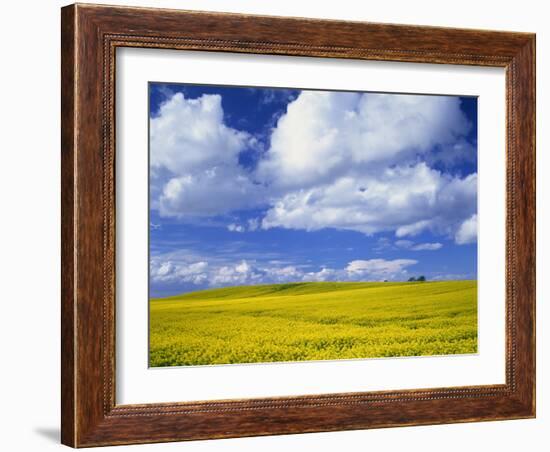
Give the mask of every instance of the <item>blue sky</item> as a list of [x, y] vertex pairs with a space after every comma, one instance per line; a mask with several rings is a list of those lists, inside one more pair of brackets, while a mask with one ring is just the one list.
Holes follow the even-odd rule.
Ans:
[[150, 294], [155, 297], [222, 286], [301, 281], [356, 281], [405, 280], [412, 276], [424, 275], [430, 280], [475, 279], [477, 274], [477, 99], [459, 97], [322, 91], [150, 83]]

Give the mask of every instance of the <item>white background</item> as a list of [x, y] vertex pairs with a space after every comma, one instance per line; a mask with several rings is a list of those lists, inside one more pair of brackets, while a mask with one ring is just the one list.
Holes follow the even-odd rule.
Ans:
[[[117, 307], [117, 389], [117, 403], [126, 404], [239, 398], [456, 386], [503, 384], [505, 375], [505, 293], [504, 289], [505, 259], [505, 78], [503, 69], [479, 67], [355, 61], [258, 55], [222, 55], [209, 52], [187, 52], [152, 49], [124, 49], [117, 50], [117, 137]], [[213, 366], [147, 369], [148, 331], [147, 303], [148, 205], [134, 200], [148, 197], [148, 101], [147, 84], [149, 80], [176, 81], [192, 83], [271, 86], [294, 86], [325, 89], [371, 90], [380, 92], [447, 93], [478, 96], [479, 116], [479, 227], [478, 354], [429, 357]]]
[[[0, 180], [2, 197], [1, 248], [2, 300], [0, 402], [1, 448], [10, 451], [41, 451], [62, 449], [58, 443], [59, 405], [59, 279], [59, 84], [59, 8], [64, 2], [29, 0], [25, 2], [9, 2], [3, 6], [1, 91], [2, 170]], [[304, 2], [289, 0], [266, 2], [256, 0], [130, 1], [117, 0], [119, 4], [285, 15], [526, 31], [537, 32], [538, 100], [537, 116], [538, 148], [538, 309], [537, 313], [538, 359], [538, 416], [536, 420], [513, 421], [270, 437], [126, 447], [119, 447], [115, 450], [247, 451], [314, 450], [372, 450], [447, 451], [484, 450], [513, 451], [520, 450], [546, 451], [548, 445], [542, 443], [550, 428], [548, 373], [550, 335], [543, 328], [550, 311], [542, 296], [550, 291], [545, 256], [550, 250], [548, 239], [543, 231], [550, 229], [550, 216], [546, 207], [550, 193], [550, 179], [544, 177], [550, 158], [542, 149], [548, 149], [550, 133], [542, 124], [549, 124], [550, 33], [547, 29], [548, 12], [544, 10], [545, 3], [536, 0], [483, 2], [466, 0], [444, 4], [436, 1], [393, 1], [364, 3], [351, 0]]]

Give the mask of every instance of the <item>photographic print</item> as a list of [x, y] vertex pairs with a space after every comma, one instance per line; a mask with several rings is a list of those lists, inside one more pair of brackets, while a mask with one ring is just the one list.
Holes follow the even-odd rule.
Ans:
[[61, 8], [61, 442], [71, 448], [244, 437], [527, 418], [536, 417], [536, 119], [536, 35], [529, 33], [407, 25], [77, 4]]
[[190, 366], [470, 354], [477, 353], [477, 98], [446, 95], [338, 91], [150, 82], [149, 87], [149, 367]]

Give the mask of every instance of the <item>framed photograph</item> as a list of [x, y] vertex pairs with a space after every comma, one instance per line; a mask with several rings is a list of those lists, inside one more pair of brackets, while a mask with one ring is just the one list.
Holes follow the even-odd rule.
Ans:
[[524, 418], [535, 417], [535, 38], [534, 34], [75, 4], [62, 9], [62, 443], [78, 447]]

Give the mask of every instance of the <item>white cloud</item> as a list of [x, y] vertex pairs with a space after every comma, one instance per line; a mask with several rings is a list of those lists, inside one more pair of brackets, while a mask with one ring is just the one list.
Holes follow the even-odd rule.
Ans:
[[150, 271], [150, 277], [153, 282], [184, 282], [196, 284], [203, 284], [207, 282], [208, 278], [208, 263], [203, 261], [196, 262], [189, 264], [173, 263], [175, 262], [168, 261], [160, 263], [152, 260]]
[[222, 166], [236, 161], [238, 154], [246, 145], [248, 138], [248, 134], [226, 127], [223, 122], [223, 112], [220, 95], [204, 95], [196, 99], [186, 99], [182, 93], [177, 93], [161, 105], [158, 115], [151, 119], [150, 129], [151, 139], [151, 165], [153, 169], [163, 167], [175, 174], [181, 174], [209, 169], [216, 166]]
[[414, 242], [409, 240], [397, 240], [395, 243], [396, 246], [402, 248], [408, 249], [411, 248], [414, 244]]
[[477, 175], [471, 175], [463, 179], [442, 173], [419, 161], [419, 155], [428, 154], [434, 147], [453, 148], [457, 154], [466, 148], [464, 137], [471, 127], [460, 108], [460, 100], [456, 97], [395, 95], [305, 91], [287, 107], [287, 113], [280, 118], [271, 137], [271, 147], [259, 165], [258, 178], [272, 185], [271, 207], [262, 222], [262, 228], [279, 227], [310, 230], [333, 228], [359, 231], [369, 235], [383, 231], [394, 231], [398, 237], [414, 236], [426, 230], [452, 236], [461, 222], [476, 211]]
[[463, 273], [461, 274], [437, 274], [431, 277], [430, 279], [434, 281], [439, 281], [460, 280], [471, 280], [476, 279], [477, 275], [473, 273]]
[[224, 123], [221, 95], [204, 95], [196, 99], [186, 99], [182, 93], [177, 93], [161, 105], [158, 115], [150, 120], [151, 178], [152, 207], [158, 209], [161, 216], [196, 217], [223, 214], [234, 210], [247, 208], [256, 204], [260, 197], [261, 188], [254, 183], [249, 175], [238, 163], [239, 153], [255, 144], [255, 139], [248, 134], [228, 127]]
[[251, 218], [253, 219], [248, 219], [247, 223], [248, 225], [248, 230], [250, 231], [254, 231], [258, 229], [260, 225], [260, 220], [257, 218]]
[[[398, 238], [412, 237], [426, 231], [455, 238], [457, 243], [467, 243], [458, 231], [466, 220], [476, 213], [477, 174], [461, 178], [428, 167], [434, 160], [453, 161], [459, 154], [472, 154], [472, 145], [464, 139], [471, 126], [461, 110], [459, 98], [447, 96], [398, 95], [305, 91], [289, 103], [272, 132], [269, 149], [263, 153], [255, 170], [246, 170], [239, 163], [239, 153], [257, 146], [254, 138], [247, 133], [227, 127], [224, 121], [220, 95], [204, 95], [197, 99], [186, 99], [180, 92], [160, 106], [159, 115], [151, 119], [151, 152], [152, 208], [157, 209], [161, 216], [175, 216], [183, 219], [222, 215], [254, 208], [266, 208], [266, 216], [229, 229], [238, 232], [274, 228], [313, 230], [332, 228], [357, 231], [369, 235], [381, 232], [394, 232]], [[433, 157], [433, 148], [440, 149], [440, 157]]]
[[264, 179], [285, 187], [302, 188], [328, 182], [348, 173], [350, 168], [368, 171], [412, 159], [419, 153], [426, 153], [436, 145], [451, 145], [468, 132], [470, 125], [460, 109], [460, 100], [455, 97], [348, 93], [303, 91], [287, 108], [287, 113], [280, 118], [271, 137], [271, 147], [265, 160], [261, 162], [259, 172]]
[[303, 278], [303, 271], [292, 265], [290, 265], [283, 267], [273, 267], [269, 268], [266, 272], [269, 276], [270, 281], [276, 283], [280, 283], [296, 281], [300, 281], [301, 278]]
[[291, 192], [278, 199], [268, 211], [262, 223], [264, 229], [279, 227], [294, 229], [317, 230], [325, 228], [332, 228], [358, 231], [369, 235], [384, 231], [395, 231], [397, 237], [413, 236], [427, 230], [440, 234], [452, 235], [463, 220], [475, 212], [477, 178], [475, 174], [461, 180], [429, 168], [423, 162], [414, 166], [389, 168], [377, 175], [363, 176], [349, 175], [338, 179], [332, 183]]
[[242, 262], [232, 265], [228, 265], [217, 268], [215, 268], [209, 277], [209, 286], [215, 286], [241, 285], [260, 284], [263, 278], [263, 274], [257, 271], [255, 267], [245, 261], [240, 261]]
[[324, 267], [320, 270], [316, 272], [303, 272], [299, 280], [306, 282], [313, 282], [336, 281], [344, 281], [348, 280], [347, 275], [344, 271], [340, 271], [333, 269]]
[[394, 279], [407, 273], [406, 268], [419, 262], [412, 259], [397, 259], [393, 260], [377, 259], [371, 259], [369, 260], [355, 260], [349, 263], [345, 270], [351, 275], [358, 276], [363, 276], [375, 278], [381, 278]]
[[234, 168], [226, 167], [217, 167], [206, 171], [170, 178], [164, 185], [159, 200], [159, 212], [161, 216], [191, 217], [203, 217], [220, 215], [234, 211], [253, 207], [260, 202], [262, 187], [258, 187], [245, 175]]
[[245, 228], [241, 225], [233, 223], [232, 223], [227, 226], [227, 229], [232, 232], [245, 232]]
[[324, 267], [317, 271], [313, 271], [292, 265], [283, 266], [244, 260], [236, 262], [208, 262], [204, 261], [189, 262], [163, 261], [158, 258], [152, 261], [150, 270], [151, 280], [156, 283], [187, 283], [203, 287], [219, 287], [228, 286], [292, 282], [347, 281], [368, 281], [385, 279], [392, 280], [405, 280], [408, 274], [406, 268], [417, 263], [417, 260], [407, 259], [386, 260], [382, 259], [360, 260], [351, 261], [346, 267], [337, 269]]
[[411, 248], [414, 251], [433, 251], [441, 249], [443, 246], [441, 243], [437, 242], [433, 243], [421, 243], [416, 245]]
[[404, 225], [396, 228], [396, 237], [414, 236], [419, 234], [428, 228], [432, 224], [432, 220], [421, 220], [413, 223]]
[[232, 232], [240, 232], [240, 233], [248, 231], [252, 232], [255, 231], [260, 227], [260, 223], [259, 219], [256, 218], [252, 218], [247, 220], [244, 224], [230, 223], [227, 227], [228, 230]]
[[462, 223], [457, 232], [455, 238], [456, 243], [460, 244], [464, 244], [475, 243], [477, 240], [477, 214], [474, 214], [469, 218]]
[[443, 247], [442, 243], [437, 242], [433, 243], [419, 243], [415, 244], [415, 242], [408, 240], [397, 240], [395, 243], [396, 246], [400, 248], [407, 249], [414, 251], [432, 251], [437, 250]]

